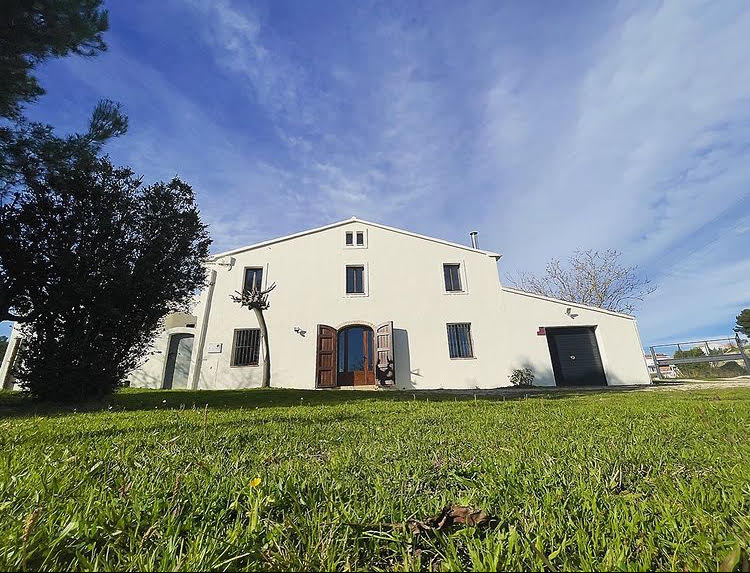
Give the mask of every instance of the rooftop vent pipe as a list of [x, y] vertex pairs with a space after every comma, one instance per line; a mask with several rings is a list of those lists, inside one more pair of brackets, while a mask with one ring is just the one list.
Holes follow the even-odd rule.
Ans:
[[477, 249], [478, 249], [478, 241], [477, 239], [478, 233], [477, 231], [473, 231], [469, 233], [470, 235], [472, 248]]

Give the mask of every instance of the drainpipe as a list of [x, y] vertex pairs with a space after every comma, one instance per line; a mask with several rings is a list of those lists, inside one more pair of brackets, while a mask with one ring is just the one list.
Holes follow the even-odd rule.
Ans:
[[203, 359], [203, 356], [211, 306], [214, 288], [216, 280], [217, 274], [216, 270], [211, 269], [209, 276], [209, 283], [204, 304], [204, 309], [202, 315], [197, 347], [195, 350], [195, 364], [193, 369], [190, 387], [195, 391], [198, 387]]

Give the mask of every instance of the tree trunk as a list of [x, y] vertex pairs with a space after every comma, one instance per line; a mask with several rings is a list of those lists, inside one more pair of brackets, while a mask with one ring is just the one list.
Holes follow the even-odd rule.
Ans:
[[262, 387], [265, 388], [270, 388], [270, 380], [271, 376], [270, 365], [270, 352], [267, 327], [265, 318], [261, 309], [253, 308], [254, 311], [258, 320], [261, 332], [261, 336], [263, 347], [263, 364]]

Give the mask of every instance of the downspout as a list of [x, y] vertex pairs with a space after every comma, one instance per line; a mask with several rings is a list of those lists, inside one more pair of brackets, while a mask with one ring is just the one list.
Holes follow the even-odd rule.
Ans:
[[190, 387], [195, 391], [198, 387], [203, 359], [206, 336], [211, 308], [213, 293], [217, 275], [216, 270], [211, 269], [209, 276], [209, 283], [206, 295], [198, 339], [198, 343], [195, 352], [195, 365], [193, 369]]

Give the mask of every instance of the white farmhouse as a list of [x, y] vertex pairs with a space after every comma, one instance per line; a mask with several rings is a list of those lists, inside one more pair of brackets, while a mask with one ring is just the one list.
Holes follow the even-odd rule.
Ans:
[[272, 386], [288, 388], [394, 387], [402, 389], [469, 389], [507, 386], [513, 369], [529, 367], [534, 373], [537, 386], [650, 384], [634, 317], [596, 308], [551, 299], [500, 286], [497, 264], [499, 254], [353, 218], [311, 230], [214, 255], [208, 262], [209, 286], [202, 292], [193, 315], [170, 316], [148, 360], [130, 376], [131, 386], [159, 388], [229, 389], [258, 387], [261, 383], [263, 357], [259, 326], [254, 313], [232, 301], [230, 296], [244, 287], [263, 288], [275, 283], [265, 315], [268, 326]]
[[[498, 275], [498, 254], [477, 248], [475, 234], [470, 247], [355, 218], [215, 255], [207, 261], [208, 285], [200, 295], [193, 314], [170, 314], [143, 364], [129, 375], [130, 386], [156, 388], [227, 389], [259, 387], [262, 381], [263, 359], [260, 329], [254, 313], [232, 301], [231, 296], [244, 287], [265, 288], [275, 282], [266, 316], [270, 349], [271, 386], [289, 388], [395, 387], [401, 389], [486, 389], [508, 386], [513, 369], [531, 368], [535, 385], [555, 386], [650, 384], [635, 317], [588, 306], [552, 299], [501, 286]], [[3, 382], [7, 383], [9, 364], [3, 364]]]

